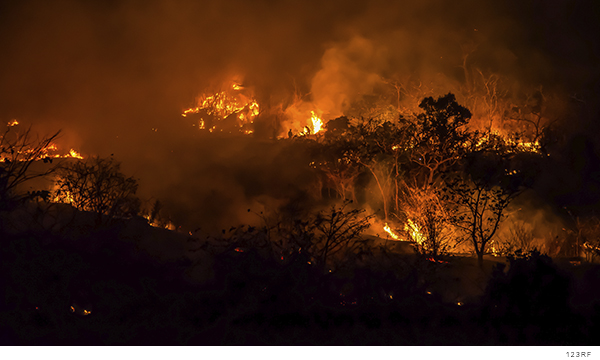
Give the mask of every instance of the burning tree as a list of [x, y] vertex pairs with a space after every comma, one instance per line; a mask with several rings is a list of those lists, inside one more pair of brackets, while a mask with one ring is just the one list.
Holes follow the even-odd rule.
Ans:
[[8, 206], [9, 202], [15, 198], [15, 190], [25, 182], [35, 178], [42, 177], [48, 175], [54, 171], [56, 167], [51, 167], [39, 172], [32, 172], [31, 167], [36, 161], [51, 162], [51, 157], [48, 156], [48, 150], [52, 145], [53, 141], [57, 138], [60, 132], [54, 134], [46, 137], [40, 138], [32, 133], [31, 128], [27, 128], [24, 132], [18, 132], [12, 130], [19, 122], [13, 121], [8, 124], [7, 128], [0, 137], [0, 209]]
[[137, 181], [132, 177], [126, 177], [120, 170], [120, 164], [112, 158], [92, 157], [84, 161], [77, 161], [61, 167], [58, 171], [57, 189], [55, 200], [68, 203], [81, 211], [90, 211], [98, 213], [97, 224], [102, 224], [104, 215], [110, 220], [116, 217], [128, 217], [138, 213], [140, 205], [139, 199], [135, 196], [138, 186]]
[[435, 258], [442, 254], [446, 254], [455, 246], [451, 242], [454, 233], [449, 223], [450, 217], [444, 204], [436, 192], [426, 189], [410, 188], [406, 187], [403, 204], [404, 212], [407, 216], [405, 230], [416, 244], [419, 252]]

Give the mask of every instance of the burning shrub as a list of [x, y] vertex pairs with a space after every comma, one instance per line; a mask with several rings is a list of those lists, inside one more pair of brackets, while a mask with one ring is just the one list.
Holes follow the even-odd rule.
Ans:
[[103, 216], [107, 217], [109, 221], [116, 217], [129, 217], [137, 214], [140, 206], [140, 200], [135, 196], [138, 186], [137, 181], [132, 177], [126, 177], [120, 170], [120, 164], [111, 158], [92, 157], [85, 161], [77, 161], [62, 167], [58, 170], [59, 178], [57, 182], [56, 201], [68, 203], [81, 211], [90, 211], [98, 213], [98, 225], [102, 224]]
[[407, 188], [405, 199], [404, 211], [408, 217], [405, 229], [413, 240], [417, 245], [417, 250], [422, 253], [437, 258], [437, 256], [446, 254], [457, 245], [451, 241], [454, 234], [448, 222], [449, 217], [445, 207], [440, 198], [435, 192], [427, 189], [423, 190], [416, 188]]

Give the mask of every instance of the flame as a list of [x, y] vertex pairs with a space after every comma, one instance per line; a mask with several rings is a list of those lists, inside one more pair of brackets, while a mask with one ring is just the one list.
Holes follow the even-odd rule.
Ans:
[[406, 223], [404, 231], [408, 231], [413, 241], [417, 242], [419, 245], [423, 245], [423, 244], [425, 240], [425, 236], [421, 233], [420, 228], [419, 226], [414, 223], [411, 219], [408, 219], [407, 225]]
[[[40, 161], [45, 159], [72, 158], [83, 159], [80, 153], [71, 148], [68, 154], [58, 154], [59, 148], [55, 143], [49, 143], [46, 147], [41, 149], [38, 153], [38, 156], [35, 158], [29, 158], [34, 151], [33, 149], [27, 149], [16, 151], [11, 155], [12, 159], [10, 158], [7, 160], [14, 161], [27, 161], [31, 160], [36, 161]], [[7, 159], [4, 157], [0, 158], [0, 162], [5, 162]], [[2, 139], [1, 135], [0, 139]]]
[[151, 215], [147, 214], [142, 216], [148, 221], [150, 226], [157, 228], [162, 228], [173, 231], [177, 228], [173, 222], [169, 221], [165, 223], [159, 222], [159, 220], [155, 219], [151, 222], [150, 221], [150, 216]]
[[395, 240], [400, 240], [398, 235], [395, 234], [386, 222], [384, 228], [383, 226], [384, 231], [385, 231]]
[[79, 159], [83, 159], [83, 157], [80, 153], [73, 149], [70, 149], [69, 154], [70, 157]]
[[12, 120], [8, 122], [7, 126], [10, 127], [14, 126], [19, 125], [19, 123], [16, 119], [12, 119]]
[[73, 204], [74, 200], [73, 196], [71, 192], [65, 190], [61, 190], [60, 194], [58, 194], [58, 189], [59, 191], [60, 187], [58, 183], [56, 183], [52, 192], [54, 195], [51, 201], [55, 203]]
[[491, 247], [492, 255], [495, 257], [499, 256], [498, 252], [495, 247], [495, 243], [494, 245], [493, 243]]
[[313, 127], [313, 134], [315, 134], [319, 132], [322, 128], [323, 124], [323, 122], [320, 118], [315, 115], [314, 111], [311, 111], [311, 119]]

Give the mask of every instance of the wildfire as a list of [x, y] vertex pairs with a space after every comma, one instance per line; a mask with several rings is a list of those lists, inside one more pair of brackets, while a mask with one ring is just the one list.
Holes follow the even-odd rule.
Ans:
[[515, 151], [535, 153], [541, 153], [541, 147], [538, 141], [524, 141], [502, 133], [498, 130], [492, 130], [491, 132], [487, 133], [479, 139], [476, 145], [478, 148], [482, 146], [488, 142], [494, 137], [506, 145], [512, 147]]
[[202, 130], [208, 130], [212, 132], [216, 130], [224, 131], [222, 130], [230, 131], [236, 129], [246, 134], [251, 134], [252, 130], [248, 128], [259, 114], [259, 105], [255, 99], [242, 93], [244, 87], [238, 83], [234, 83], [228, 90], [218, 92], [211, 95], [202, 95], [197, 100], [197, 106], [184, 110], [181, 115], [185, 117], [195, 114], [199, 114], [198, 128]]
[[400, 240], [399, 236], [394, 233], [387, 223], [385, 223], [384, 230], [385, 231], [395, 240]]

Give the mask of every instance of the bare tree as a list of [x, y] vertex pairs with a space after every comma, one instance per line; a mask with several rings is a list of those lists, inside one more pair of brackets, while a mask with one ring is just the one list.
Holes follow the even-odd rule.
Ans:
[[451, 214], [449, 220], [455, 227], [463, 232], [471, 243], [478, 260], [479, 267], [483, 267], [483, 257], [488, 250], [487, 246], [495, 235], [505, 215], [505, 211], [510, 203], [519, 194], [518, 190], [512, 187], [502, 187], [492, 183], [464, 175], [448, 179], [444, 191], [444, 197], [448, 202]]

